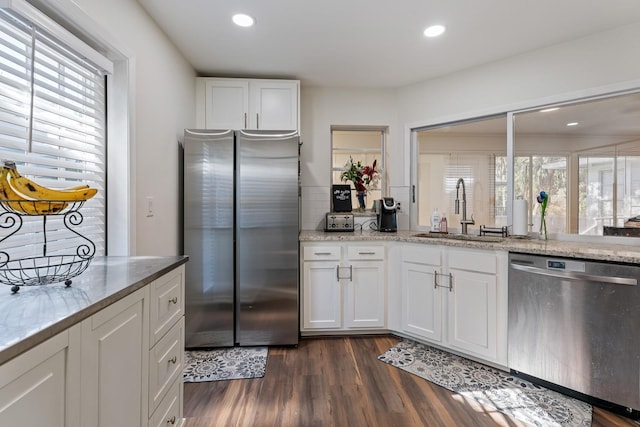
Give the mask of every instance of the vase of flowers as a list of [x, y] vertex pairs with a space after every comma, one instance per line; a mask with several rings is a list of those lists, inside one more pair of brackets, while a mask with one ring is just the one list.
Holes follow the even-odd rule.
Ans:
[[547, 206], [549, 200], [549, 196], [545, 191], [541, 191], [537, 197], [537, 201], [541, 206], [541, 216], [539, 232], [539, 238], [546, 240], [548, 239], [546, 221], [545, 215]]
[[344, 169], [341, 175], [341, 181], [346, 182], [351, 181], [355, 188], [359, 205], [359, 210], [363, 212], [366, 208], [365, 198], [367, 191], [377, 188], [380, 179], [379, 172], [377, 168], [377, 160], [374, 160], [371, 166], [363, 165], [361, 161], [355, 162], [351, 156], [349, 160], [345, 165]]

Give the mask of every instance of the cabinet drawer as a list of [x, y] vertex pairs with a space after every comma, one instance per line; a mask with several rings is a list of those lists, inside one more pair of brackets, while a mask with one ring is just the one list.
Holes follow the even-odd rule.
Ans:
[[492, 252], [488, 252], [467, 250], [452, 250], [449, 254], [449, 268], [453, 269], [464, 270], [492, 274], [496, 274], [497, 270], [497, 261], [496, 254]]
[[169, 391], [149, 420], [149, 427], [175, 427], [182, 425], [181, 413], [180, 409], [182, 405], [181, 402], [181, 398], [182, 390], [180, 381], [176, 380], [171, 386]]
[[184, 265], [157, 279], [150, 284], [150, 348], [167, 332], [184, 313]]
[[402, 249], [402, 260], [405, 262], [438, 266], [442, 265], [442, 250], [438, 247], [423, 245], [411, 245], [409, 246], [405, 245]]
[[384, 260], [384, 246], [348, 246], [348, 260], [365, 260], [369, 259], [376, 260]]
[[305, 261], [312, 260], [340, 260], [341, 256], [341, 250], [340, 246], [305, 246], [303, 253], [304, 259]]
[[159, 404], [176, 378], [182, 374], [184, 362], [184, 318], [181, 318], [179, 322], [153, 347], [149, 353], [149, 413], [152, 413]]

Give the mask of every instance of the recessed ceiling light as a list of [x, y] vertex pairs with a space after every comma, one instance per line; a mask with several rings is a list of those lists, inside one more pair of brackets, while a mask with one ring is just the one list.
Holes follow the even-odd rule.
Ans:
[[246, 14], [235, 14], [232, 18], [233, 21], [236, 25], [244, 27], [248, 27], [253, 26], [255, 22], [254, 18]]
[[556, 111], [560, 108], [556, 107], [552, 107], [554, 108], [549, 108], [538, 111], [543, 113], [546, 112], [548, 112]]
[[576, 126], [580, 123], [576, 122], [571, 122], [569, 123], [568, 123], [565, 125], [569, 127]]
[[445, 32], [445, 27], [442, 25], [432, 25], [424, 30], [424, 35], [427, 37], [435, 37], [439, 36]]

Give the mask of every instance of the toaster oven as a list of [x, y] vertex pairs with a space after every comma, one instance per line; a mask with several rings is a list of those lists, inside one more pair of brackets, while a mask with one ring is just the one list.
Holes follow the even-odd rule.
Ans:
[[325, 217], [325, 231], [348, 232], [354, 231], [354, 216], [352, 213], [332, 212], [328, 212]]

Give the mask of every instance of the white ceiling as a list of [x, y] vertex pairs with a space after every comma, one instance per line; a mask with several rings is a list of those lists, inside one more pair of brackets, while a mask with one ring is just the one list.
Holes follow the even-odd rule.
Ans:
[[[551, 45], [640, 21], [640, 0], [327, 0], [321, 1], [293, 0], [138, 0], [201, 75], [216, 76], [301, 79], [303, 85], [390, 88], [406, 85]], [[256, 17], [256, 26], [249, 28], [235, 27], [230, 17], [239, 11]], [[448, 31], [440, 38], [428, 39], [421, 35], [425, 27], [437, 23], [444, 24]]]

